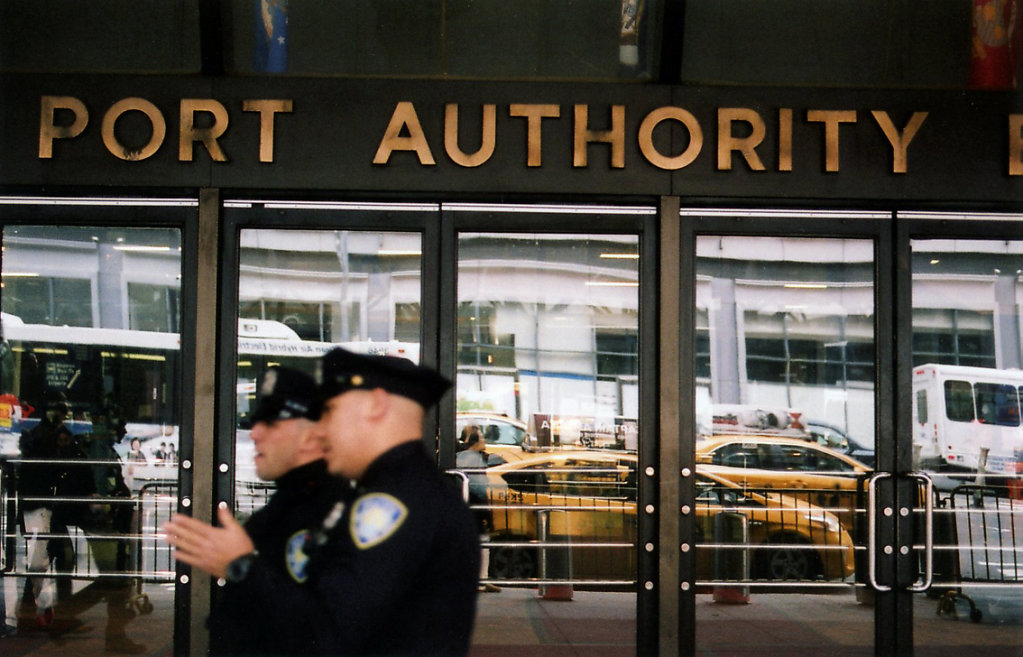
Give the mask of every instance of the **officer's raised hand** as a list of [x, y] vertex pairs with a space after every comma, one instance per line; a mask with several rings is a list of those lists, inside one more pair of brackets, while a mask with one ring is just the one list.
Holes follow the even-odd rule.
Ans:
[[223, 507], [218, 510], [219, 527], [215, 527], [185, 515], [175, 514], [162, 528], [166, 535], [167, 542], [175, 548], [175, 557], [183, 562], [217, 577], [226, 577], [228, 565], [240, 557], [254, 553], [255, 548], [244, 528], [237, 522], [228, 509]]

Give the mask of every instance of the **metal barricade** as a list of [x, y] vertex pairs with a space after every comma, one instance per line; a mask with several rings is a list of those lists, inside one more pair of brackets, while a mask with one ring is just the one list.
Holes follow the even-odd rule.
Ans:
[[970, 619], [977, 623], [983, 619], [1023, 618], [1023, 506], [1023, 502], [1004, 495], [1002, 491], [981, 485], [962, 485], [956, 487], [943, 499], [939, 500], [936, 525], [935, 564], [936, 581], [931, 594], [938, 596], [938, 613], [956, 616], [956, 603], [968, 604]]
[[171, 547], [164, 541], [161, 527], [176, 511], [178, 499], [178, 483], [173, 481], [156, 481], [145, 484], [140, 488], [137, 499], [139, 514], [137, 537], [138, 541], [136, 575], [141, 581], [155, 583], [173, 581], [175, 573], [174, 557]]

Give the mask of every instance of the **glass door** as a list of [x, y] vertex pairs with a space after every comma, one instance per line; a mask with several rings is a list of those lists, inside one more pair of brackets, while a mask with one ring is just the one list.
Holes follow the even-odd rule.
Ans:
[[682, 519], [692, 524], [694, 540], [695, 648], [697, 655], [783, 654], [788, 655], [874, 655], [874, 609], [864, 568], [868, 555], [868, 485], [875, 465], [875, 295], [875, 243], [873, 239], [704, 234], [695, 236], [695, 348], [694, 352], [696, 427], [692, 499], [683, 499]]
[[[0, 526], [2, 530], [0, 606], [5, 654], [56, 653], [83, 655], [171, 653], [175, 618], [175, 570], [169, 547], [159, 537], [159, 527], [187, 498], [191, 435], [183, 416], [183, 372], [186, 367], [180, 347], [182, 319], [182, 225], [195, 211], [196, 202], [93, 199], [63, 203], [59, 200], [4, 199], [0, 431]], [[142, 227], [144, 222], [162, 222], [173, 227]], [[32, 224], [16, 223], [25, 214]]]
[[[955, 652], [982, 655], [1018, 655], [1023, 638], [1023, 440], [1020, 410], [1023, 393], [1023, 359], [1020, 327], [1023, 302], [1023, 237], [1018, 230], [1023, 217], [1014, 217], [1014, 224], [998, 222], [999, 239], [912, 239], [912, 444], [914, 467], [933, 481], [928, 500], [920, 496], [917, 549], [922, 581], [930, 585], [915, 595], [913, 617], [916, 654], [930, 657]], [[1015, 239], [1003, 239], [1007, 228], [1014, 227]], [[970, 229], [970, 237], [980, 237], [984, 231]], [[926, 501], [930, 502], [930, 518], [925, 517]]]
[[480, 518], [484, 557], [473, 654], [499, 655], [576, 653], [631, 656], [645, 640], [637, 635], [637, 610], [656, 587], [651, 561], [655, 554], [656, 468], [648, 459], [654, 438], [643, 431], [640, 344], [643, 327], [640, 305], [641, 221], [653, 208], [467, 206], [446, 206], [457, 236], [456, 410], [455, 469], [467, 477], [471, 506]]

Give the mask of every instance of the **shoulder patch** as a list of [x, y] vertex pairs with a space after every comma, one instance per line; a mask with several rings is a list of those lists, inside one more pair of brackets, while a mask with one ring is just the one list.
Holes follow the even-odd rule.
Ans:
[[294, 580], [299, 583], [304, 583], [308, 577], [307, 567], [309, 558], [304, 549], [310, 537], [310, 532], [307, 530], [300, 530], [291, 536], [286, 543], [285, 558], [287, 571]]
[[403, 523], [409, 513], [404, 504], [393, 496], [381, 493], [372, 493], [359, 498], [354, 504], [351, 516], [350, 532], [354, 544], [360, 549], [367, 549], [383, 543], [391, 537]]

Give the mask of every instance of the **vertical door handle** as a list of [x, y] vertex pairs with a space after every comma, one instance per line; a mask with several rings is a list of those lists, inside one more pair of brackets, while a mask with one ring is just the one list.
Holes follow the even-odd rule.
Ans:
[[875, 472], [868, 481], [867, 521], [868, 525], [868, 571], [870, 584], [877, 591], [891, 591], [891, 587], [877, 583], [876, 574], [877, 552], [876, 507], [876, 482], [881, 479], [892, 477], [891, 473], [885, 472]]
[[925, 472], [918, 471], [907, 474], [908, 476], [925, 484], [925, 564], [923, 580], [907, 588], [911, 592], [922, 592], [927, 590], [931, 587], [933, 580], [933, 481]]

